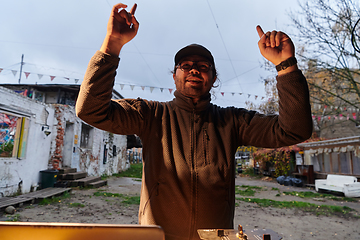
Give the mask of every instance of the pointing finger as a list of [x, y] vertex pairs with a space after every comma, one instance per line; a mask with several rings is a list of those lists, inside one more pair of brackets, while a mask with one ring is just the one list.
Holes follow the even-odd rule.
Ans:
[[133, 15], [134, 15], [137, 8], [137, 4], [135, 3], [130, 11], [130, 14]]
[[256, 29], [260, 38], [264, 35], [264, 33], [260, 25], [257, 25]]

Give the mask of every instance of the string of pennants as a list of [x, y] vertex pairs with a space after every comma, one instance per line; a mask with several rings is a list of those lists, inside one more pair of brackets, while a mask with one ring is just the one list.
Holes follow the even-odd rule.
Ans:
[[[162, 92], [164, 92], [164, 90], [169, 91], [170, 95], [175, 90], [172, 88], [163, 88], [151, 86], [143, 86], [131, 84], [128, 84], [116, 83], [120, 85], [121, 90], [123, 90], [125, 86], [129, 86], [133, 91], [135, 87], [140, 87], [143, 91], [147, 88], [149, 88], [151, 93], [156, 89], [158, 89]], [[31, 74], [35, 74], [37, 75], [39, 80], [43, 78], [44, 77], [49, 77], [51, 82], [52, 81], [56, 78], [66, 79], [66, 80], [70, 81], [70, 77], [59, 77], [61, 76], [50, 75], [35, 73], [27, 71], [24, 71], [25, 78], [28, 79], [28, 78]], [[255, 100], [259, 99], [263, 100], [266, 98], [263, 96], [245, 93], [227, 92], [220, 92], [220, 93], [224, 98], [225, 94], [226, 96], [230, 95], [234, 97], [235, 96], [237, 95], [241, 96], [243, 95], [249, 97], [247, 98], [254, 97]], [[15, 70], [0, 68], [0, 75], [3, 70], [10, 70], [14, 76], [15, 77], [19, 71]], [[78, 78], [74, 78], [75, 83], [78, 83], [80, 79]]]
[[[316, 116], [314, 115], [312, 116], [313, 120], [315, 120], [319, 122], [321, 121], [328, 120], [348, 120], [352, 119], [357, 120], [355, 119], [360, 119], [359, 113], [359, 109], [358, 108], [348, 107], [343, 107], [329, 106], [325, 105], [323, 106], [319, 105], [317, 108], [320, 110], [321, 108], [324, 112], [324, 114], [320, 116]], [[326, 109], [327, 111], [328, 109], [338, 111], [343, 113], [327, 114], [325, 113]]]
[[[134, 91], [135, 87], [139, 87], [144, 91], [145, 91], [148, 87], [151, 93], [156, 89], [159, 89], [162, 93], [165, 90], [169, 91], [169, 92], [171, 95], [174, 90], [173, 88], [162, 88], [150, 86], [144, 86], [132, 84], [131, 84], [115, 83], [119, 85], [120, 85], [121, 90], [123, 90], [125, 86], [130, 86], [130, 89]], [[266, 97], [250, 94], [244, 93], [226, 92], [220, 92], [222, 96], [229, 95], [229, 94], [233, 96], [238, 95], [247, 95], [248, 98], [254, 96], [255, 100], [259, 99], [264, 100], [265, 98]]]
[[[50, 81], [52, 81], [56, 78], [63, 78], [69, 81], [70, 81], [70, 78], [68, 77], [61, 77], [52, 75], [48, 75], [44, 74], [34, 73], [25, 71], [23, 72], [27, 80], [31, 73], [32, 74], [37, 74], [39, 80], [43, 78], [45, 76], [50, 78]], [[12, 70], [8, 69], [0, 68], [0, 75], [3, 70], [10, 70], [14, 76], [15, 78], [16, 76], [19, 71], [17, 70]], [[75, 83], [78, 83], [80, 79], [76, 78], [74, 78]]]

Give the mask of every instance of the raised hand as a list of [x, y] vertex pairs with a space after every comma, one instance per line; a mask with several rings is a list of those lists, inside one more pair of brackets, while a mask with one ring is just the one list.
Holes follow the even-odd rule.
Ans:
[[264, 57], [275, 65], [277, 65], [283, 61], [291, 57], [295, 57], [295, 48], [293, 43], [289, 36], [284, 33], [280, 31], [276, 31], [268, 32], [264, 33], [261, 27], [258, 25], [256, 28], [260, 39], [258, 43], [259, 48], [261, 53]]
[[120, 3], [113, 7], [108, 23], [107, 28], [107, 34], [100, 50], [107, 53], [114, 55], [119, 55], [121, 49], [123, 45], [130, 41], [136, 36], [139, 26], [139, 24], [134, 15], [138, 4], [134, 4], [130, 12], [126, 11], [127, 5]]

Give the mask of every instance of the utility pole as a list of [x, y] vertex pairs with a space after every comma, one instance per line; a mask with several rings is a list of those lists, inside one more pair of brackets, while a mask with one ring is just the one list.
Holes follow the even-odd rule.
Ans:
[[21, 80], [22, 71], [22, 67], [24, 63], [23, 61], [24, 57], [24, 54], [22, 54], [21, 62], [20, 71], [19, 79], [18, 84], [20, 84]]

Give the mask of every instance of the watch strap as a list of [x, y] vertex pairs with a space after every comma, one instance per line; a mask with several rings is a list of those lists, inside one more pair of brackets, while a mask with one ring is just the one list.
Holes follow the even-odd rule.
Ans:
[[276, 64], [276, 69], [278, 72], [282, 70], [284, 70], [289, 67], [294, 65], [297, 64], [297, 61], [295, 57], [291, 57], [289, 58], [277, 65]]

